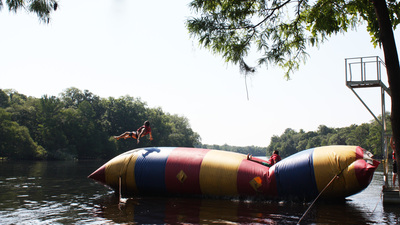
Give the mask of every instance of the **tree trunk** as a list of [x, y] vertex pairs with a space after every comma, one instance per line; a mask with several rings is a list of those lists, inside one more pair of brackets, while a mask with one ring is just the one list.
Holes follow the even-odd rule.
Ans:
[[[400, 146], [400, 69], [398, 55], [395, 42], [392, 25], [390, 20], [386, 2], [385, 0], [372, 0], [375, 10], [379, 24], [380, 40], [382, 44], [387, 72], [388, 77], [388, 81], [391, 92], [391, 101], [392, 105], [391, 110], [391, 118], [393, 138], [396, 144], [396, 149], [395, 151], [398, 171], [399, 170]], [[397, 177], [400, 185], [400, 176], [397, 176]]]

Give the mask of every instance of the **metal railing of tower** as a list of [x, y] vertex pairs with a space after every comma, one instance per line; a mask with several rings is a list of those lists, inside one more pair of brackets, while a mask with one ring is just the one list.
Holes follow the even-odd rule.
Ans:
[[[391, 93], [390, 90], [385, 84], [382, 80], [382, 69], [386, 68], [385, 64], [382, 59], [378, 56], [368, 56], [370, 57], [345, 58], [345, 65], [346, 85], [352, 91], [374, 118], [382, 127], [382, 151], [384, 155], [385, 160], [384, 167], [384, 176], [385, 186], [388, 187], [388, 165], [387, 161], [388, 151], [388, 140], [392, 134], [387, 131], [386, 124], [386, 120], [385, 91], [390, 97]], [[356, 91], [356, 90], [360, 88], [380, 88], [381, 100], [381, 119], [378, 118]]]

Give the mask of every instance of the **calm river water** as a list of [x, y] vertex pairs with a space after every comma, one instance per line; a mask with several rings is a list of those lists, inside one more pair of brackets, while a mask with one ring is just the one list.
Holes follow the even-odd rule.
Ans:
[[[0, 224], [144, 224], [180, 224], [225, 224], [229, 223], [240, 224], [296, 224], [307, 209], [310, 203], [302, 203], [286, 201], [281, 202], [250, 199], [208, 199], [168, 197], [144, 197], [128, 199], [125, 204], [118, 204], [118, 200], [110, 190], [86, 177], [105, 162], [98, 161], [40, 162], [0, 162]], [[382, 205], [381, 196], [381, 189], [383, 182], [383, 175], [381, 165], [370, 186], [362, 192], [348, 198], [346, 202], [337, 203], [317, 202], [303, 219], [301, 224], [395, 224], [400, 221], [400, 207]]]

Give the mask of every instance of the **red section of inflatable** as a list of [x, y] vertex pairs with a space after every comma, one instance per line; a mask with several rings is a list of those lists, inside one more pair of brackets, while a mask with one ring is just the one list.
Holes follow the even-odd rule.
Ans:
[[374, 160], [372, 165], [368, 163], [364, 160], [357, 160], [354, 165], [355, 171], [356, 176], [359, 183], [360, 187], [365, 188], [368, 186], [371, 181], [372, 180], [375, 169], [377, 168], [380, 163], [378, 161]]
[[168, 193], [195, 194], [201, 194], [200, 186], [199, 181], [199, 176], [201, 164], [204, 157], [210, 150], [206, 149], [197, 149], [195, 150], [187, 148], [176, 148], [171, 152], [169, 156], [166, 164], [165, 177], [166, 188]]
[[105, 165], [103, 165], [87, 177], [90, 178], [102, 183], [102, 184], [106, 184], [105, 177]]
[[364, 151], [361, 147], [357, 146], [356, 149], [356, 159], [363, 159], [364, 157]]
[[266, 179], [269, 182], [265, 185], [265, 189], [262, 191], [265, 193], [269, 193], [269, 194], [272, 198], [273, 196], [278, 197], [277, 183], [276, 179], [275, 170], [275, 166], [272, 166], [268, 171], [268, 173]]
[[[266, 177], [269, 168], [256, 162], [244, 159], [240, 165], [237, 176], [237, 183], [238, 193], [246, 195], [256, 195], [257, 193], [261, 193], [267, 183]], [[257, 158], [253, 158], [254, 161]], [[256, 161], [261, 160], [260, 158]]]

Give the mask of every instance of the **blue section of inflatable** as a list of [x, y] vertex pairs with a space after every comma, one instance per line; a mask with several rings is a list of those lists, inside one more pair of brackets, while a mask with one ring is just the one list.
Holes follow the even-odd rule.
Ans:
[[318, 195], [318, 191], [315, 178], [313, 163], [313, 155], [314, 149], [310, 149], [298, 153], [287, 158], [275, 165], [275, 174], [277, 183], [277, 187], [279, 196], [300, 196], [309, 197]]
[[136, 161], [135, 168], [135, 178], [138, 190], [142, 193], [161, 193], [161, 194], [166, 192], [165, 177], [165, 172], [166, 164], [168, 157], [173, 149], [174, 148], [164, 148], [161, 152], [159, 148], [147, 148], [142, 150], [138, 157]]

